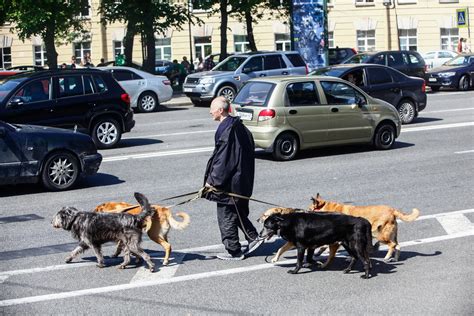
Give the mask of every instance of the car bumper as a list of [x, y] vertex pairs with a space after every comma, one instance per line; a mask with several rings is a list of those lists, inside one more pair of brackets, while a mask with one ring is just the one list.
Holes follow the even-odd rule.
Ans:
[[211, 84], [200, 84], [196, 85], [188, 84], [185, 83], [183, 86], [183, 91], [185, 95], [192, 99], [202, 100], [205, 101], [213, 99], [214, 97], [213, 85]]
[[273, 151], [273, 145], [276, 138], [280, 131], [278, 127], [266, 126], [246, 126], [252, 134], [254, 139], [256, 149], [257, 148], [261, 148], [267, 151]]
[[418, 102], [418, 112], [422, 111], [426, 108], [427, 102], [427, 97], [425, 93], [422, 97], [421, 96]]
[[457, 82], [456, 77], [452, 76], [454, 77], [440, 78], [442, 77], [434, 78], [428, 78], [428, 80], [426, 80], [426, 85], [430, 86], [431, 88], [432, 86], [439, 87], [456, 87]]
[[97, 173], [98, 170], [102, 161], [102, 155], [99, 153], [95, 153], [97, 154], [86, 155], [82, 157], [83, 173], [86, 175], [91, 175]]
[[172, 99], [173, 93], [173, 88], [172, 90], [171, 86], [165, 86], [167, 87], [166, 89], [162, 89], [162, 93], [158, 95], [159, 101], [159, 103], [166, 102]]
[[126, 132], [130, 132], [131, 130], [135, 125], [135, 121], [133, 118], [133, 112], [131, 111], [126, 114], [124, 124], [124, 133]]

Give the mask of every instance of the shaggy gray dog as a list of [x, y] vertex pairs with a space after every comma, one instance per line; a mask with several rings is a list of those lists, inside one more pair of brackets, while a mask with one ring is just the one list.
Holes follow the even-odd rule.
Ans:
[[66, 263], [70, 262], [78, 255], [87, 249], [92, 248], [95, 253], [98, 262], [97, 266], [101, 268], [105, 266], [103, 256], [101, 252], [101, 245], [107, 242], [116, 242], [120, 241], [125, 249], [124, 261], [118, 268], [124, 269], [130, 262], [130, 252], [144, 259], [147, 263], [151, 272], [154, 270], [154, 265], [149, 256], [140, 246], [142, 239], [142, 230], [145, 225], [145, 219], [154, 215], [155, 209], [151, 207], [146, 197], [140, 193], [135, 193], [134, 196], [142, 208], [142, 212], [138, 215], [133, 215], [126, 213], [106, 213], [86, 212], [80, 211], [73, 207], [64, 207], [53, 217], [52, 224], [54, 228], [62, 228], [71, 232], [73, 238], [79, 240], [79, 244], [70, 254], [66, 259]]

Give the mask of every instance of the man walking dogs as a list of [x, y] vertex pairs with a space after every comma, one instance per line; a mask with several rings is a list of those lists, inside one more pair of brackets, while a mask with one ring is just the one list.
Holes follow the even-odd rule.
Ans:
[[[205, 193], [204, 197], [209, 200], [217, 202], [217, 217], [222, 241], [227, 252], [216, 256], [221, 260], [241, 260], [260, 246], [263, 241], [257, 239], [258, 235], [257, 231], [248, 218], [249, 212], [249, 201], [245, 199], [232, 197], [218, 191], [238, 194], [244, 196], [251, 197], [253, 189], [255, 162], [253, 137], [250, 132], [242, 123], [238, 117], [229, 116], [230, 105], [225, 97], [217, 97], [211, 102], [210, 113], [214, 120], [220, 122], [215, 134], [215, 149], [207, 165], [204, 181], [206, 187], [215, 187], [218, 192], [212, 191]], [[246, 250], [242, 252], [239, 240], [238, 227], [242, 230], [249, 244]]]

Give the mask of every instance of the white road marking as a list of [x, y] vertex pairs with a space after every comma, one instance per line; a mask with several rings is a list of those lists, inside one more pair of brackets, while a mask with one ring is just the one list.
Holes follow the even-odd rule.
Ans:
[[428, 111], [424, 111], [420, 112], [420, 114], [424, 114], [441, 113], [450, 112], [465, 111], [469, 111], [474, 110], [474, 108], [462, 108], [458, 109], [450, 109], [444, 110]]
[[173, 252], [171, 258], [170, 256], [170, 261], [169, 265], [165, 266], [161, 265], [161, 258], [157, 266], [159, 266], [159, 271], [154, 273], [150, 273], [148, 269], [143, 266], [139, 268], [137, 272], [129, 283], [138, 283], [146, 281], [156, 280], [163, 279], [169, 279], [173, 277], [176, 273], [186, 254], [181, 252]]
[[164, 134], [160, 134], [148, 135], [129, 137], [123, 139], [128, 139], [147, 138], [158, 138], [170, 136], [176, 136], [193, 134], [208, 133], [213, 133], [216, 131], [214, 130], [201, 130], [203, 131], [198, 131], [180, 132]]
[[102, 162], [120, 161], [124, 160], [135, 159], [141, 159], [155, 157], [159, 157], [175, 155], [179, 155], [195, 153], [208, 152], [213, 151], [215, 147], [202, 147], [198, 148], [184, 149], [179, 150], [165, 151], [154, 152], [138, 154], [125, 155], [108, 157], [104, 158]]
[[443, 124], [433, 125], [427, 126], [407, 127], [402, 127], [401, 131], [402, 133], [413, 132], [421, 131], [434, 130], [440, 129], [455, 128], [461, 127], [474, 126], [474, 122], [463, 122], [463, 123]]
[[448, 215], [440, 217], [437, 218], [437, 220], [443, 227], [445, 231], [449, 234], [453, 234], [466, 231], [472, 230], [474, 227], [470, 220], [465, 216], [462, 214], [454, 214], [452, 215]]
[[[164, 279], [163, 278], [135, 283], [124, 284], [95, 288], [65, 292], [11, 299], [0, 301], [0, 307], [19, 305], [40, 302], [97, 294], [114, 292], [119, 291], [160, 285], [191, 281], [248, 272], [263, 270], [277, 267], [279, 265], [293, 264], [296, 259], [279, 262], [275, 265], [267, 263], [250, 266], [214, 271], [193, 274]], [[449, 235], [445, 235], [422, 239], [399, 243], [401, 247], [411, 246], [464, 237], [474, 236], [474, 228], [467, 231]]]
[[[462, 210], [449, 212], [445, 212], [441, 213], [426, 215], [419, 216], [417, 219], [417, 221], [422, 220], [437, 218], [450, 215], [459, 214], [464, 214], [473, 213], [474, 211], [474, 209], [465, 209], [467, 210]], [[419, 211], [422, 212], [422, 210]]]
[[466, 150], [468, 151], [463, 151], [455, 152], [455, 154], [461, 154], [470, 153], [474, 153], [474, 150]]

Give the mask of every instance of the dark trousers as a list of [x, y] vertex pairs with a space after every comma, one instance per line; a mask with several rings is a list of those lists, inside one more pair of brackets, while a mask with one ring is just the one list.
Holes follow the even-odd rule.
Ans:
[[[235, 255], [241, 253], [241, 246], [239, 240], [238, 227], [243, 231], [245, 230], [244, 235], [246, 240], [250, 242], [258, 237], [258, 234], [256, 229], [248, 218], [249, 212], [249, 204], [248, 200], [236, 200], [237, 210], [234, 204], [227, 204], [217, 203], [217, 215], [218, 223], [221, 235], [221, 239], [226, 249], [231, 255]], [[239, 212], [243, 225], [243, 227], [238, 216], [237, 211]]]

